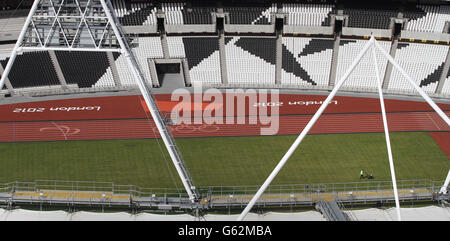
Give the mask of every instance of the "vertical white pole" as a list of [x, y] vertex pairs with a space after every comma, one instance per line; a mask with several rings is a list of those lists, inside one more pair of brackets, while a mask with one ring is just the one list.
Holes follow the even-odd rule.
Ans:
[[434, 102], [412, 79], [404, 70], [387, 52], [375, 41], [375, 45], [380, 51], [391, 63], [414, 87], [419, 93], [428, 103], [439, 115], [450, 127], [450, 119]]
[[443, 186], [440, 190], [440, 193], [447, 194], [447, 189], [450, 182], [450, 169], [449, 171]]
[[242, 221], [262, 194], [279, 172], [293, 153], [323, 112], [344, 82], [348, 77], [360, 61], [369, 48], [373, 44], [374, 38], [372, 37], [367, 44], [366, 44], [352, 64], [347, 70], [340, 80], [312, 118], [295, 141], [272, 172], [240, 215], [236, 221]]
[[17, 53], [23, 41], [26, 32], [31, 22], [33, 16], [37, 8], [40, 1], [41, 0], [35, 0], [30, 11], [19, 36], [15, 46], [12, 52], [9, 60], [6, 66], [2, 76], [0, 80], [0, 90], [3, 89], [3, 86], [6, 79], [12, 67], [17, 55]]
[[378, 89], [381, 108], [382, 112], [382, 116], [383, 122], [386, 141], [388, 156], [390, 167], [392, 181], [395, 201], [396, 205], [397, 217], [398, 221], [401, 221], [401, 217], [399, 199], [396, 181], [393, 159], [390, 141], [388, 126], [386, 115], [385, 107], [382, 89], [382, 83], [380, 79], [378, 65], [375, 53], [375, 46], [372, 46], [372, 53], [374, 65], [377, 81], [377, 85]]

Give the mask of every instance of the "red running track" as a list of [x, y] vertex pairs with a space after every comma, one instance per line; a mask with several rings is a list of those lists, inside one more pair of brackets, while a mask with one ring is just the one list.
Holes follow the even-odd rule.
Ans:
[[450, 158], [450, 132], [430, 132], [430, 134], [435, 141], [449, 158]]
[[[21, 141], [43, 141], [66, 140], [109, 139], [149, 138], [160, 137], [153, 121], [148, 119], [123, 119], [121, 120], [94, 120], [72, 121], [51, 121], [17, 122], [0, 123], [0, 141], [6, 142]], [[364, 113], [362, 114], [327, 114], [322, 116], [311, 130], [310, 134], [329, 133], [350, 133], [373, 132], [383, 132], [381, 113]], [[255, 118], [244, 117], [245, 124], [185, 124], [174, 125], [170, 126], [174, 137], [230, 136], [253, 135], [262, 135], [261, 130], [270, 126], [261, 124], [259, 119], [256, 124], [250, 124], [251, 119], [255, 122]], [[427, 112], [408, 112], [404, 113], [388, 113], [387, 117], [390, 131], [450, 131], [450, 127], [435, 113]], [[270, 134], [299, 134], [313, 115], [293, 115], [291, 116], [279, 116], [279, 127], [276, 132]], [[450, 117], [450, 112], [445, 113]]]
[[[67, 99], [47, 101], [41, 101], [13, 104], [0, 105], [0, 122], [17, 121], [70, 120], [118, 119], [132, 119], [147, 118], [147, 114], [144, 110], [142, 97], [136, 95], [122, 96], [98, 97]], [[320, 101], [326, 100], [326, 96], [316, 95], [278, 94], [279, 115], [314, 114], [320, 106]], [[333, 99], [335, 102], [329, 104], [324, 113], [372, 113], [381, 111], [378, 98], [371, 98], [338, 96]], [[386, 99], [385, 102], [387, 112], [403, 112], [434, 111], [426, 102]], [[218, 115], [223, 116], [227, 108], [232, 104], [228, 101], [233, 98], [223, 96], [224, 103], [211, 102], [206, 96], [197, 101], [195, 96], [190, 97], [191, 103], [200, 103], [198, 112], [195, 104], [190, 107], [191, 113], [197, 116], [211, 104], [216, 108]], [[243, 101], [235, 101], [234, 106], [234, 111], [229, 115], [236, 115], [238, 102], [240, 106], [244, 106], [246, 113], [250, 113], [249, 109], [260, 111], [266, 111], [270, 114], [271, 108], [263, 105], [269, 101], [258, 95], [256, 99], [242, 104]], [[166, 112], [170, 111], [181, 101], [171, 101], [172, 96], [165, 94], [155, 96], [160, 110]], [[450, 111], [450, 104], [437, 104], [443, 110]], [[259, 106], [255, 109], [251, 107]]]
[[[6, 142], [21, 141], [85, 140], [90, 139], [111, 139], [150, 138], [159, 137], [154, 124], [142, 104], [142, 98], [136, 95], [128, 96], [98, 97], [29, 102], [25, 103], [0, 105], [0, 141]], [[174, 137], [229, 136], [273, 134], [299, 134], [326, 97], [318, 95], [281, 94], [276, 97], [279, 105], [279, 119], [269, 120], [273, 127], [271, 131], [262, 134], [262, 130], [267, 130], [269, 125], [261, 124], [263, 120], [248, 116], [250, 107], [257, 105], [257, 112], [266, 109], [269, 113], [272, 108], [262, 105], [268, 101], [258, 95], [256, 100], [247, 101], [245, 107], [246, 112], [242, 118], [243, 124], [183, 124], [171, 126]], [[327, 109], [309, 133], [346, 133], [383, 132], [383, 129], [378, 98], [347, 97], [337, 96]], [[386, 99], [386, 108], [388, 112], [389, 131], [430, 131], [449, 132], [450, 128], [425, 102]], [[198, 116], [209, 106], [218, 107], [218, 113], [230, 106], [230, 102], [216, 103], [207, 98], [196, 100], [196, 96], [190, 95], [192, 103], [200, 103], [197, 110], [194, 104], [189, 103], [192, 113]], [[170, 100], [172, 95], [156, 95], [160, 110], [169, 111], [180, 102]], [[449, 115], [450, 111], [450, 104], [437, 104]], [[223, 118], [218, 119], [236, 123], [235, 117]], [[223, 95], [222, 99], [228, 99], [228, 95]], [[235, 110], [238, 105], [234, 102]], [[237, 115], [235, 111], [230, 115]]]

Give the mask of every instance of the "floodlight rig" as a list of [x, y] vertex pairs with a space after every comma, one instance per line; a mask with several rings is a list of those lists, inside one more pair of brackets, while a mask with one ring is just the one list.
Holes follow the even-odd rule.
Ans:
[[434, 102], [412, 79], [394, 59], [379, 45], [372, 35], [370, 39], [366, 44], [351, 65], [340, 79], [326, 99], [288, 150], [269, 176], [257, 192], [237, 219], [237, 221], [242, 221], [279, 172], [296, 149], [313, 126], [343, 84], [366, 53], [371, 46], [372, 50], [377, 78], [378, 86], [378, 91], [379, 93], [386, 139], [392, 180], [393, 184], [395, 203], [396, 201], [397, 220], [401, 220], [400, 208], [394, 168], [392, 155], [390, 145], [389, 133], [387, 123], [381, 87], [381, 81], [379, 75], [375, 53], [375, 48], [377, 48], [387, 59], [408, 81], [448, 125], [450, 126], [450, 120], [448, 117]]
[[128, 66], [134, 77], [136, 82], [167, 149], [190, 200], [195, 203], [200, 199], [199, 194], [170, 132], [163, 120], [150, 90], [146, 84], [142, 73], [130, 47], [111, 4], [110, 0], [35, 0], [29, 13], [0, 81], [0, 89], [2, 89], [5, 81], [13, 65], [18, 52], [23, 51], [79, 51], [102, 52], [119, 52], [125, 56]]

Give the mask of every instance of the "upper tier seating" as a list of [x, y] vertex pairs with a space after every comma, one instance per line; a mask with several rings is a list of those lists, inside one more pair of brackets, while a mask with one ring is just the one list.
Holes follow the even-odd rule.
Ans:
[[348, 27], [361, 28], [387, 29], [389, 29], [392, 18], [397, 18], [399, 10], [395, 7], [382, 9], [382, 10], [376, 9], [378, 10], [367, 8], [357, 8], [349, 6], [344, 8], [344, 15], [348, 15]]
[[272, 24], [272, 14], [277, 12], [276, 4], [267, 4], [266, 6], [244, 7], [230, 7], [228, 6], [223, 8], [224, 12], [228, 13], [228, 17], [225, 24], [252, 24], [250, 25], [259, 24]]
[[112, 3], [121, 24], [125, 26], [142, 25], [156, 25], [156, 13], [157, 9], [152, 4], [148, 3], [129, 3], [122, 0], [112, 0]]
[[287, 25], [314, 26], [330, 26], [330, 14], [336, 13], [335, 12], [334, 6], [329, 4], [283, 4], [282, 9], [283, 13], [287, 13], [288, 15], [287, 21]]
[[435, 32], [442, 33], [444, 30], [445, 22], [450, 20], [450, 6], [435, 6], [417, 5], [417, 8], [408, 8], [405, 12], [404, 17], [408, 19], [406, 26], [406, 30], [424, 32]]
[[[346, 26], [354, 28], [390, 29], [391, 25], [391, 19], [398, 17], [401, 8], [396, 4], [380, 6], [381, 5], [348, 4], [343, 7], [343, 14], [348, 16]], [[446, 22], [450, 20], [450, 5], [418, 5], [416, 6], [406, 6], [402, 13], [407, 20], [404, 30], [426, 32], [435, 32], [442, 33]], [[287, 14], [285, 25], [307, 26], [330, 26], [331, 22], [331, 15], [337, 13], [336, 5], [330, 4], [282, 3], [281, 12]], [[213, 15], [216, 11], [216, 7], [212, 6], [199, 6], [181, 1], [179, 2], [161, 3], [161, 9], [166, 17], [166, 24], [213, 24]], [[225, 24], [272, 24], [274, 15], [277, 11], [277, 3], [268, 4], [260, 4], [252, 6], [247, 5], [243, 6], [234, 5], [232, 6], [224, 6], [223, 9], [226, 14]], [[157, 21], [156, 14], [157, 10], [156, 6], [151, 3], [133, 3], [123, 0], [112, 0], [113, 5], [122, 25], [156, 25]], [[4, 11], [5, 13], [0, 12], [0, 18], [5, 17], [10, 17], [11, 11]], [[16, 16], [27, 15], [21, 11], [16, 13]]]
[[169, 24], [212, 24], [212, 14], [216, 10], [213, 8], [205, 7], [199, 8], [201, 7], [187, 7], [185, 3], [162, 3], [162, 10], [165, 14], [166, 18], [166, 23]]
[[185, 24], [212, 24], [212, 13], [216, 10], [213, 8], [189, 7], [191, 8], [184, 7], [182, 11], [183, 13], [183, 20]]

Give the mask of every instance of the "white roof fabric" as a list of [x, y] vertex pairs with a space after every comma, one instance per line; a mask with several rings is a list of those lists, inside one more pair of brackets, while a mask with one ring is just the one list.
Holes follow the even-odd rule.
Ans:
[[[0, 209], [0, 221], [196, 221], [195, 217], [187, 214], [183, 214], [171, 215], [142, 213], [135, 215], [124, 212], [103, 213], [97, 212], [86, 212], [82, 211], [73, 213], [68, 213], [64, 211], [34, 211], [21, 209], [17, 209], [10, 211], [4, 209]], [[435, 206], [417, 208], [401, 208], [402, 221], [450, 221], [450, 208], [446, 208]], [[259, 214], [249, 213], [245, 220], [248, 221], [326, 221], [319, 211], [307, 211], [306, 212], [284, 213], [269, 212], [264, 214]], [[345, 211], [354, 221], [395, 221], [396, 217], [395, 208], [383, 209], [369, 208], [371, 209]], [[233, 221], [237, 219], [238, 215], [223, 215], [207, 214], [200, 220], [205, 221]]]
[[[142, 213], [135, 215], [124, 212], [105, 213], [95, 212], [86, 212], [82, 211], [73, 213], [68, 213], [64, 211], [33, 211], [21, 209], [17, 209], [10, 211], [4, 209], [0, 209], [0, 221], [196, 221], [195, 217], [187, 214], [179, 214], [175, 215], [171, 214], [166, 215], [162, 214], [156, 214]], [[271, 212], [260, 215], [252, 213], [248, 214], [246, 220], [251, 221], [323, 221], [325, 220], [319, 212], [315, 211], [306, 211], [308, 212], [288, 213], [277, 213]], [[217, 215], [207, 214], [200, 221], [235, 221], [239, 215]]]
[[[287, 213], [283, 213], [269, 212], [264, 214], [258, 215], [260, 214], [249, 213], [244, 220], [249, 221], [325, 221], [325, 220], [321, 213], [316, 211], [306, 211], [308, 212]], [[207, 221], [236, 221], [239, 215], [205, 215], [204, 218]]]
[[[450, 208], [447, 208], [435, 206], [426, 206], [428, 207], [412, 208], [401, 208], [402, 221], [450, 221]], [[386, 210], [380, 209], [373, 208], [369, 209], [348, 211], [344, 212], [348, 214], [354, 219], [360, 221], [396, 221], [397, 219], [396, 212], [395, 208], [384, 209]]]

